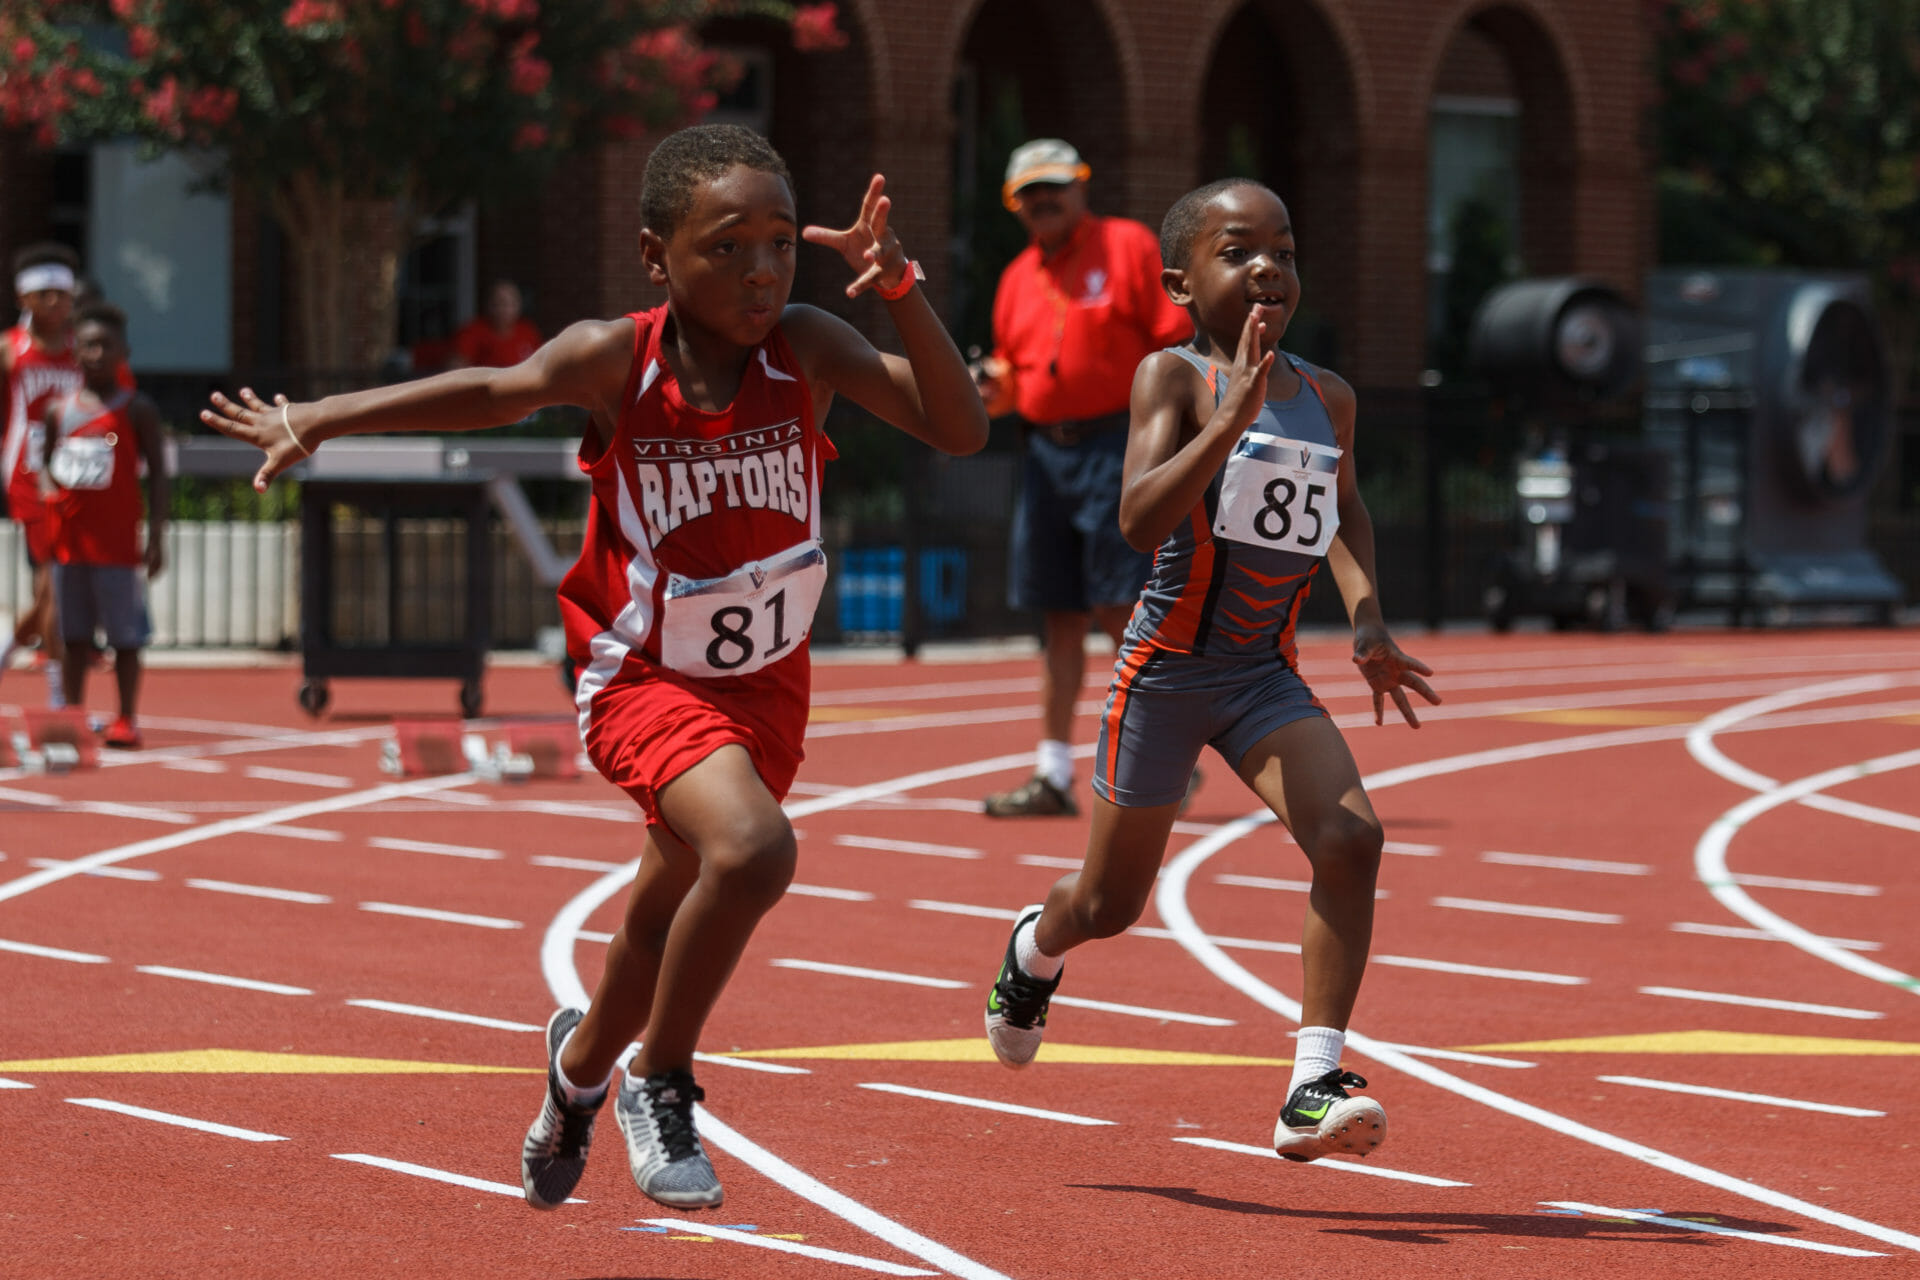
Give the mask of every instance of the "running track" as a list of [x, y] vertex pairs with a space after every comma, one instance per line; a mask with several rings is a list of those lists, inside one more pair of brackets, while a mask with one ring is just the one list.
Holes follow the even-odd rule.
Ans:
[[[799, 883], [762, 927], [708, 1029], [705, 1128], [729, 1201], [695, 1223], [638, 1195], [609, 1117], [575, 1205], [538, 1215], [519, 1202], [516, 1149], [539, 1097], [539, 1024], [593, 982], [641, 832], [624, 800], [598, 781], [394, 780], [375, 767], [390, 715], [450, 707], [451, 683], [340, 682], [332, 719], [311, 725], [294, 709], [292, 669], [154, 672], [147, 749], [65, 777], [0, 772], [0, 1181], [0, 1276], [253, 1275], [680, 1277], [1143, 1277], [1887, 1274], [1920, 1261], [1920, 932], [1919, 647], [1909, 632], [1863, 630], [1624, 637], [1407, 635], [1448, 699], [1420, 731], [1376, 727], [1337, 638], [1303, 645], [1304, 672], [1346, 729], [1388, 830], [1374, 952], [1347, 1059], [1389, 1109], [1392, 1136], [1374, 1159], [1286, 1165], [1267, 1150], [1295, 1020], [1304, 860], [1216, 759], [1174, 840], [1152, 912], [1132, 934], [1074, 955], [1039, 1064], [1014, 1074], [987, 1059], [978, 1014], [1012, 915], [1080, 855], [1082, 821], [988, 822], [977, 797], [1025, 776], [1033, 733], [1033, 659], [820, 662], [808, 762], [788, 806], [802, 835]], [[566, 722], [550, 671], [501, 667], [488, 678], [491, 714]], [[0, 718], [36, 687], [16, 671], [0, 689]]]

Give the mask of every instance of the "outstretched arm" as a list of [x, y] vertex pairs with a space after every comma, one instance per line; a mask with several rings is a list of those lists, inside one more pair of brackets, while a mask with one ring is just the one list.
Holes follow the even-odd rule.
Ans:
[[263, 492], [277, 474], [308, 456], [323, 442], [341, 435], [399, 432], [476, 430], [515, 422], [546, 406], [571, 405], [587, 408], [604, 440], [618, 417], [619, 401], [632, 359], [633, 321], [584, 321], [571, 326], [520, 364], [504, 368], [465, 368], [414, 381], [295, 404], [280, 395], [269, 405], [250, 388], [240, 389], [238, 401], [216, 392], [201, 421], [229, 436], [260, 447], [267, 456], [253, 482]]
[[885, 298], [889, 316], [901, 338], [905, 358], [880, 353], [850, 325], [814, 308], [791, 306], [783, 319], [797, 354], [808, 367], [810, 379], [828, 393], [842, 393], [871, 412], [945, 453], [960, 455], [974, 453], [987, 442], [988, 420], [968, 368], [911, 274], [914, 269], [888, 223], [890, 200], [884, 193], [884, 177], [873, 176], [854, 225], [838, 230], [811, 225], [802, 230], [803, 239], [838, 251], [858, 274], [846, 291], [850, 298], [871, 288]]

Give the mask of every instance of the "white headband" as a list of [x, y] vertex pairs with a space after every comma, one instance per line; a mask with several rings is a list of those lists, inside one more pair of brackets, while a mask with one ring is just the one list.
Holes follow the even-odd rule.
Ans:
[[22, 296], [48, 290], [57, 290], [73, 294], [76, 288], [76, 278], [73, 270], [63, 264], [50, 262], [28, 267], [17, 274], [15, 282], [16, 292]]

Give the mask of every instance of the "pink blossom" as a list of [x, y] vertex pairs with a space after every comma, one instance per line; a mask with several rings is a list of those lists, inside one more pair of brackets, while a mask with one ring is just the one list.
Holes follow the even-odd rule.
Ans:
[[283, 22], [288, 29], [297, 31], [316, 26], [331, 24], [341, 21], [344, 15], [340, 0], [293, 0], [285, 12]]
[[129, 53], [137, 60], [143, 60], [152, 55], [158, 46], [158, 35], [151, 26], [135, 25], [129, 33]]
[[538, 122], [527, 122], [520, 126], [513, 139], [513, 148], [517, 151], [534, 150], [545, 146], [549, 138], [549, 132], [546, 126]]
[[25, 36], [20, 36], [15, 42], [12, 49], [12, 57], [16, 65], [23, 66], [31, 62], [37, 51], [37, 47], [31, 39]]
[[838, 4], [832, 3], [800, 4], [795, 11], [792, 24], [793, 42], [796, 49], [809, 52], [822, 52], [845, 48], [849, 43], [849, 37], [836, 25]]

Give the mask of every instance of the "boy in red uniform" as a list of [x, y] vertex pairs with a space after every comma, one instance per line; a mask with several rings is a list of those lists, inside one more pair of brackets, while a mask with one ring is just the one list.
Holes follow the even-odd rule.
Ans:
[[[704, 1096], [689, 1072], [700, 1031], [759, 919], [783, 894], [795, 867], [795, 838], [780, 804], [798, 768], [809, 703], [808, 631], [826, 572], [818, 541], [820, 465], [835, 451], [819, 427], [837, 393], [946, 453], [967, 454], [984, 446], [988, 423], [964, 362], [914, 281], [919, 277], [890, 228], [883, 178], [872, 179], [855, 224], [841, 231], [799, 226], [787, 167], [764, 139], [736, 126], [706, 125], [671, 134], [656, 147], [643, 174], [641, 249], [651, 282], [667, 289], [667, 305], [610, 322], [579, 322], [511, 369], [474, 368], [299, 406], [216, 395], [204, 421], [267, 452], [257, 488], [337, 434], [411, 429], [474, 429], [512, 422], [550, 404], [582, 405], [592, 413], [579, 458], [594, 487], [585, 547], [560, 590], [584, 741], [598, 769], [639, 803], [650, 825], [634, 889], [589, 1010], [558, 1010], [547, 1026], [548, 1091], [522, 1149], [522, 1188], [534, 1208], [557, 1207], [577, 1185], [617, 1058], [645, 1031], [614, 1102], [636, 1184], [653, 1199], [678, 1208], [718, 1206], [723, 1192], [694, 1129], [692, 1105]], [[838, 250], [857, 273], [848, 296], [871, 289], [886, 301], [906, 358], [883, 355], [841, 319], [788, 301], [800, 238]]]
[[21, 526], [33, 575], [33, 600], [6, 641], [0, 641], [0, 675], [17, 649], [38, 643], [46, 662], [50, 706], [65, 706], [61, 664], [62, 652], [51, 583], [52, 531], [41, 494], [39, 472], [45, 453], [42, 437], [44, 409], [53, 399], [77, 389], [83, 380], [72, 350], [72, 325], [78, 258], [66, 245], [43, 243], [24, 247], [13, 257], [14, 289], [24, 319], [0, 339], [0, 371], [6, 376], [6, 420], [0, 434], [0, 496], [12, 519]]
[[[114, 654], [119, 713], [105, 733], [106, 746], [131, 749], [142, 745], [137, 723], [142, 650], [152, 637], [140, 569], [151, 579], [162, 571], [164, 533], [170, 498], [162, 431], [156, 407], [149, 398], [123, 385], [127, 351], [125, 313], [106, 303], [92, 303], [81, 311], [74, 329], [74, 348], [85, 384], [47, 407], [42, 488], [53, 531], [53, 584], [60, 630], [68, 656], [63, 676], [66, 704], [83, 707], [86, 679], [96, 653], [96, 633], [103, 633]], [[142, 462], [146, 468], [147, 530], [144, 552], [140, 539]]]

